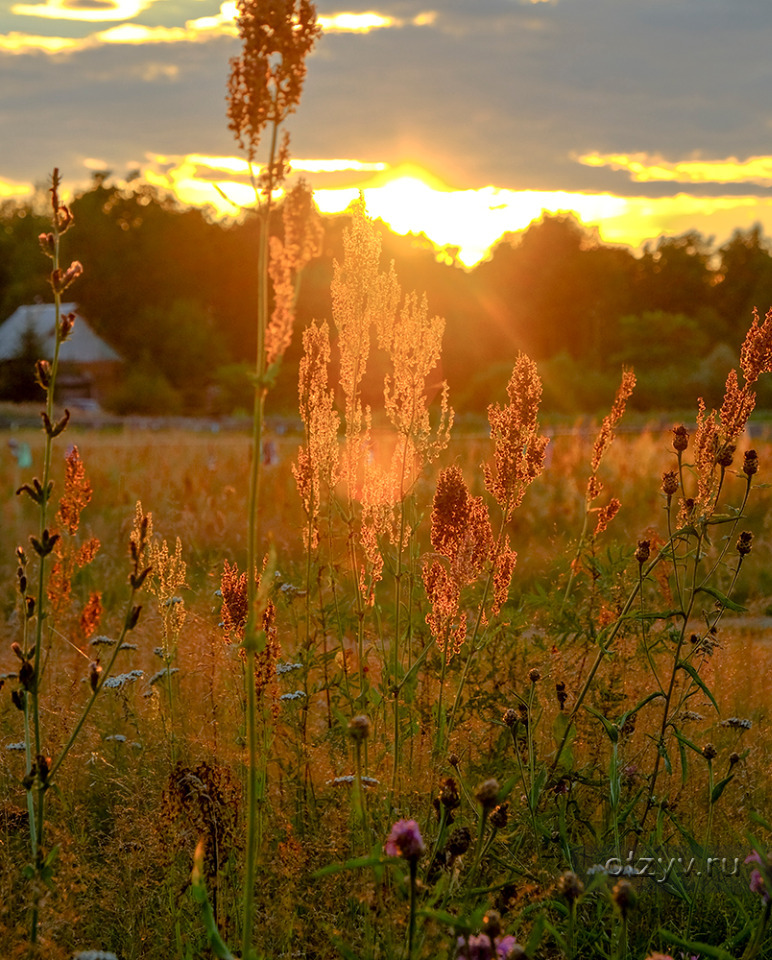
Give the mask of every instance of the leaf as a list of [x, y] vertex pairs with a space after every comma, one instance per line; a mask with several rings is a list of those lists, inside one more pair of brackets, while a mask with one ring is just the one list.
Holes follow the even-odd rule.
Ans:
[[662, 692], [657, 691], [650, 694], [636, 704], [634, 707], [622, 714], [618, 721], [618, 726], [622, 727], [629, 718], [635, 714], [647, 704], [653, 700], [663, 697], [665, 696]]
[[715, 709], [717, 714], [720, 713], [717, 703], [713, 695], [692, 664], [687, 661], [682, 660], [678, 663], [677, 667], [682, 669], [690, 675], [694, 681], [703, 692], [708, 697]]
[[715, 784], [712, 791], [710, 800], [711, 804], [716, 803], [722, 794], [727, 785], [734, 779], [734, 774], [732, 774]]
[[584, 703], [584, 708], [601, 722], [610, 741], [614, 744], [618, 743], [619, 735], [619, 729], [617, 725], [610, 721], [598, 711], [589, 705]]
[[695, 952], [702, 957], [709, 957], [715, 960], [735, 960], [735, 958], [725, 950], [699, 941], [695, 941], [687, 940], [661, 927], [659, 933], [663, 938], [687, 950], [691, 953]]
[[535, 956], [539, 945], [542, 938], [545, 926], [545, 915], [540, 913], [534, 923], [525, 948], [526, 955], [529, 957]]
[[663, 740], [658, 743], [658, 751], [664, 762], [666, 771], [670, 776], [672, 773], [672, 765], [666, 745]]
[[569, 724], [568, 713], [561, 712], [556, 715], [552, 729], [553, 737], [557, 750], [565, 737], [565, 742], [560, 754], [555, 760], [555, 766], [561, 765], [567, 772], [573, 770], [574, 762], [571, 747], [576, 736], [576, 728]]
[[718, 601], [726, 609], [736, 612], [746, 612], [747, 608], [736, 602], [712, 587], [705, 585], [698, 587], [696, 592], [703, 592], [708, 594]]

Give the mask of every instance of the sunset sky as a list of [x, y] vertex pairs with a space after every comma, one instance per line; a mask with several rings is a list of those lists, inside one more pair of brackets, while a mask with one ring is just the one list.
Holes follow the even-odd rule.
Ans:
[[[319, 206], [328, 213], [343, 209], [364, 188], [369, 212], [401, 232], [424, 232], [439, 245], [459, 246], [462, 263], [473, 264], [503, 232], [520, 229], [546, 209], [577, 211], [584, 222], [598, 225], [603, 241], [638, 245], [646, 239], [696, 228], [718, 243], [758, 221], [772, 237], [772, 69], [768, 48], [772, 25], [770, 0], [375, 0], [317, 4], [325, 32], [311, 56], [303, 101], [290, 126], [295, 167], [316, 187]], [[0, 0], [0, 197], [25, 196], [58, 165], [71, 189], [88, 183], [93, 170], [110, 170], [118, 181], [133, 171], [186, 200], [231, 212], [212, 184], [216, 182], [237, 205], [251, 202], [242, 163], [224, 117], [228, 59], [239, 51], [232, 0]]]

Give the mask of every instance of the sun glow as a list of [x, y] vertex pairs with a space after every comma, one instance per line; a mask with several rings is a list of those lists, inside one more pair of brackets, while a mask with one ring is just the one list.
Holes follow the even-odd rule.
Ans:
[[89, 22], [97, 22], [133, 19], [153, 4], [154, 0], [99, 0], [95, 2], [78, 3], [71, 0], [46, 0], [46, 3], [30, 4], [16, 3], [11, 8], [11, 13], [18, 15], [63, 20], [71, 20]]
[[700, 160], [668, 161], [660, 156], [643, 153], [625, 154], [604, 154], [592, 153], [578, 157], [579, 162], [587, 166], [602, 167], [629, 172], [631, 181], [640, 182], [659, 181], [689, 183], [751, 183], [761, 186], [772, 186], [772, 156], [755, 156], [742, 161], [733, 157], [714, 160]]

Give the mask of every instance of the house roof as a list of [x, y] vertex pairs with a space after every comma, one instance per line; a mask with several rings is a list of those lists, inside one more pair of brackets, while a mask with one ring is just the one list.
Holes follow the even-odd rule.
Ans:
[[[46, 359], [52, 360], [55, 341], [55, 304], [33, 304], [19, 307], [0, 327], [0, 360], [9, 359], [18, 353], [25, 333], [31, 329], [41, 342]], [[81, 317], [77, 316], [71, 335], [61, 346], [59, 356], [61, 362], [88, 363], [108, 361], [121, 361], [119, 354], [95, 333]], [[76, 312], [76, 303], [62, 303], [61, 314]]]

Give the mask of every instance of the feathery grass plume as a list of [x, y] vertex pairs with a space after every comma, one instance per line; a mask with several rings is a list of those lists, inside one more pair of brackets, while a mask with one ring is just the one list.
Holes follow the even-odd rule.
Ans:
[[471, 497], [459, 466], [450, 466], [440, 472], [434, 500], [431, 521], [431, 542], [437, 557], [424, 567], [423, 577], [425, 589], [432, 608], [425, 618], [432, 634], [447, 663], [460, 651], [466, 637], [467, 628], [466, 617], [460, 614], [459, 605], [462, 588], [476, 581], [492, 556], [494, 543], [487, 509], [481, 497]]
[[548, 438], [538, 434], [538, 414], [542, 393], [542, 384], [535, 364], [527, 355], [519, 353], [506, 390], [510, 401], [504, 406], [493, 404], [488, 407], [488, 416], [494, 448], [494, 461], [483, 464], [485, 486], [501, 508], [505, 524], [522, 502], [528, 487], [543, 469]]
[[587, 483], [586, 500], [588, 507], [602, 492], [603, 486], [597, 475], [602, 458], [613, 442], [615, 435], [615, 430], [625, 412], [627, 401], [633, 393], [636, 383], [635, 374], [630, 370], [623, 370], [622, 379], [610, 412], [603, 419], [600, 430], [594, 442], [591, 460], [591, 473]]
[[295, 305], [300, 272], [306, 264], [320, 253], [323, 233], [322, 224], [313, 201], [313, 193], [307, 183], [301, 179], [286, 195], [282, 208], [284, 228], [284, 239], [274, 236], [270, 237], [270, 252], [268, 268], [274, 295], [274, 308], [266, 332], [266, 361], [270, 365], [282, 356], [291, 342], [295, 316]]
[[[245, 151], [250, 163], [254, 163], [265, 128], [270, 125], [274, 131], [298, 107], [307, 70], [305, 61], [321, 31], [318, 25], [315, 5], [307, 0], [237, 0], [237, 26], [243, 46], [241, 56], [231, 59], [228, 86], [227, 113], [229, 124], [241, 149]], [[276, 170], [266, 172], [276, 184]]]
[[[432, 462], [448, 444], [453, 420], [453, 412], [448, 403], [448, 383], [442, 382], [440, 420], [433, 440], [426, 393], [427, 379], [439, 360], [445, 321], [438, 316], [430, 317], [426, 295], [420, 298], [413, 292], [406, 296], [397, 315], [387, 310], [380, 316], [377, 330], [379, 346], [388, 352], [393, 366], [393, 373], [387, 377], [384, 386], [385, 409], [388, 419], [405, 445], [405, 466], [403, 472], [407, 472], [408, 451], [415, 471], [420, 470], [425, 462]], [[403, 493], [406, 479], [404, 475], [400, 486]]]
[[183, 599], [179, 595], [179, 591], [186, 586], [187, 565], [182, 558], [182, 541], [177, 536], [174, 553], [170, 553], [167, 541], [160, 543], [156, 540], [151, 541], [147, 561], [153, 570], [147, 581], [148, 589], [157, 597], [158, 610], [161, 615], [163, 624], [163, 650], [165, 659], [169, 659], [173, 656], [180, 633], [187, 617], [187, 613]]
[[349, 496], [353, 497], [361, 481], [360, 472], [366, 433], [360, 391], [371, 348], [370, 328], [386, 329], [392, 324], [401, 294], [392, 263], [389, 273], [379, 272], [381, 239], [375, 226], [366, 214], [362, 198], [351, 206], [351, 227], [343, 232], [344, 255], [342, 262], [334, 261], [331, 289], [333, 319], [338, 333], [338, 346], [340, 357], [340, 382], [345, 398], [345, 444], [341, 477], [348, 484]]
[[331, 355], [328, 325], [326, 321], [319, 324], [314, 320], [303, 332], [304, 353], [299, 366], [299, 407], [305, 430], [305, 446], [299, 449], [296, 463], [291, 467], [308, 522], [306, 548], [315, 548], [319, 539], [318, 523], [322, 486], [331, 488], [337, 480], [339, 415], [335, 409], [333, 392], [328, 386], [328, 371]]

